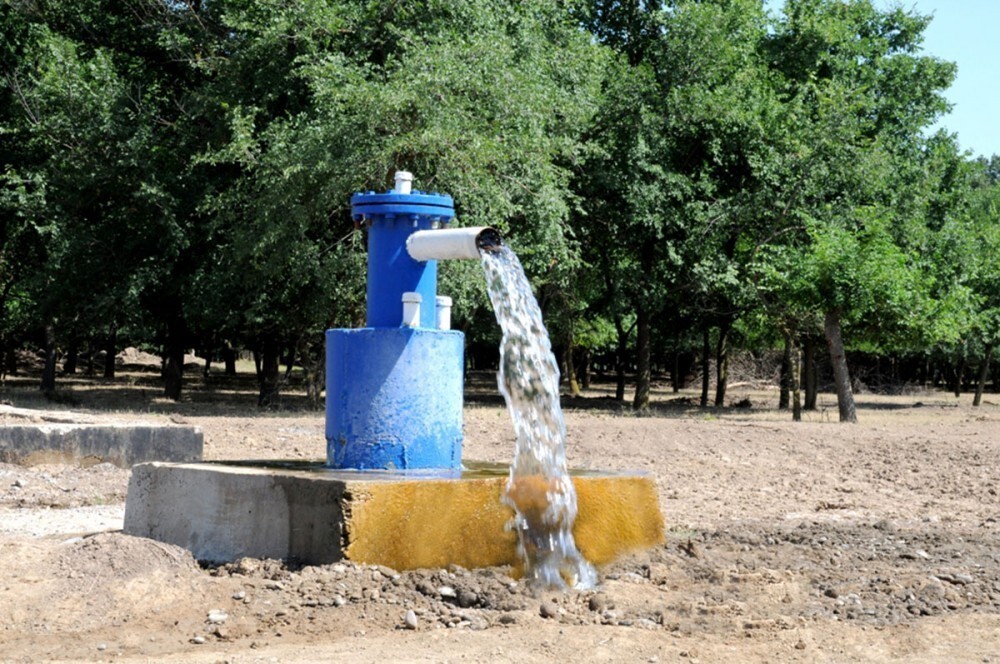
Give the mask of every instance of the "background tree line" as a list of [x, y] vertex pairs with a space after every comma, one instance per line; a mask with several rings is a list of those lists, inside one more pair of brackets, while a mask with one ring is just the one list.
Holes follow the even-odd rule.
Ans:
[[[816, 359], [827, 349], [842, 421], [856, 419], [846, 350], [905, 369], [907, 379], [949, 380], [957, 391], [974, 367], [978, 404], [1000, 331], [1000, 159], [973, 158], [959, 150], [954, 135], [928, 129], [948, 110], [944, 96], [956, 67], [920, 49], [929, 18], [902, 8], [880, 10], [869, 0], [788, 0], [780, 12], [768, 13], [760, 0], [295, 0], [4, 0], [0, 12], [0, 341], [7, 371], [16, 349], [28, 344], [46, 348], [43, 390], [54, 391], [59, 351], [71, 372], [79, 352], [139, 344], [162, 351], [165, 395], [181, 398], [184, 349], [198, 348], [231, 364], [237, 348], [256, 351], [262, 407], [279, 394], [281, 357], [290, 353], [305, 368], [310, 396], [318, 398], [322, 383], [322, 330], [363, 324], [364, 236], [349, 220], [350, 193], [387, 187], [394, 169], [413, 170], [419, 188], [452, 193], [461, 223], [499, 226], [530, 272], [574, 393], [598, 360], [617, 376], [617, 399], [628, 399], [626, 375], [634, 375], [633, 407], [647, 409], [653, 367], [666, 367], [678, 389], [694, 361], [701, 362], [702, 404], [724, 405], [731, 349], [784, 348], [783, 399], [796, 416], [816, 403]], [[442, 265], [442, 290], [456, 297], [456, 325], [468, 333], [471, 349], [495, 347], [497, 334], [475, 264]], [[714, 364], [716, 392], [708, 394]]]

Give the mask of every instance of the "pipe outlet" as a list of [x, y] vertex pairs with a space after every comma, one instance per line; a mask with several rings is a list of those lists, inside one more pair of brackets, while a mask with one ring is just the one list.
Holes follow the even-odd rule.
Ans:
[[412, 258], [417, 261], [452, 259], [478, 259], [482, 251], [496, 251], [503, 245], [499, 231], [491, 227], [471, 227], [469, 228], [449, 228], [414, 232], [408, 238], [406, 244], [407, 251]]

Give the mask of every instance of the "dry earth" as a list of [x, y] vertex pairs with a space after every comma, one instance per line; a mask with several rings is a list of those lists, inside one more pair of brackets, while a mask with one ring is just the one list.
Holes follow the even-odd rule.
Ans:
[[[821, 395], [821, 409], [797, 425], [776, 409], [775, 391], [734, 392], [732, 401], [749, 397], [755, 407], [700, 410], [687, 405], [689, 395], [656, 394], [657, 406], [648, 418], [622, 414], [596, 389], [586, 399], [566, 400], [571, 464], [579, 467], [642, 470], [655, 475], [669, 533], [667, 543], [601, 570], [601, 587], [583, 592], [536, 591], [509, 577], [507, 569], [404, 571], [350, 564], [295, 568], [277, 561], [243, 560], [218, 568], [202, 568], [185, 550], [119, 533], [129, 471], [103, 466], [0, 466], [0, 661], [228, 662], [325, 661], [939, 662], [1000, 662], [1000, 398], [992, 394], [978, 410], [942, 392], [897, 397], [859, 396], [860, 425], [837, 425], [833, 395]], [[207, 459], [320, 458], [324, 455], [322, 415], [303, 409], [257, 414], [247, 393], [193, 391], [181, 405], [161, 401], [147, 378], [137, 374], [100, 387], [81, 381], [64, 389], [86, 417], [184, 421], [204, 428]], [[506, 413], [488, 392], [478, 393], [467, 408], [465, 458], [509, 462], [513, 439]], [[19, 406], [42, 405], [27, 385], [8, 384], [1, 396]]]

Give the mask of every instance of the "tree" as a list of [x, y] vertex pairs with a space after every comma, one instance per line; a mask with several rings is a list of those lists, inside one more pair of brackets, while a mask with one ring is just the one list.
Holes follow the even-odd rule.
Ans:
[[917, 157], [924, 142], [921, 132], [948, 108], [941, 92], [953, 81], [955, 66], [918, 53], [922, 33], [930, 19], [901, 9], [878, 11], [869, 0], [789, 0], [768, 46], [793, 123], [800, 128], [798, 159], [790, 164], [788, 199], [803, 231], [788, 238], [803, 248], [802, 257], [815, 279], [812, 295], [824, 318], [824, 328], [834, 372], [841, 421], [857, 421], [842, 332], [845, 324], [875, 321], [883, 329], [914, 314], [914, 299], [926, 302], [928, 293], [917, 256], [900, 240], [903, 228], [920, 221], [920, 217], [894, 213], [896, 198], [907, 191], [894, 182], [895, 167]]
[[[980, 346], [980, 364], [973, 406], [980, 406], [983, 390], [988, 377], [992, 357], [1000, 340], [1000, 172], [996, 167], [1000, 162], [1000, 158], [993, 156], [991, 160], [979, 160], [977, 166], [982, 170], [971, 196], [971, 205], [965, 222], [969, 231], [970, 243], [968, 256], [972, 256], [969, 284], [975, 308], [975, 320], [972, 331], [973, 337]], [[994, 385], [999, 380], [994, 374]]]

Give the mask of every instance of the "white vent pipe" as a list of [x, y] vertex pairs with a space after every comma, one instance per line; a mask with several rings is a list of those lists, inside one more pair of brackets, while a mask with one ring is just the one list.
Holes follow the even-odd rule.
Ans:
[[436, 296], [436, 328], [440, 330], [451, 330], [451, 318], [452, 298], [445, 296]]
[[395, 171], [395, 181], [394, 192], [398, 194], [407, 195], [411, 194], [413, 175], [407, 171]]
[[403, 326], [417, 328], [420, 323], [420, 313], [422, 300], [422, 296], [416, 292], [403, 292], [402, 297], [403, 310], [402, 323]]

